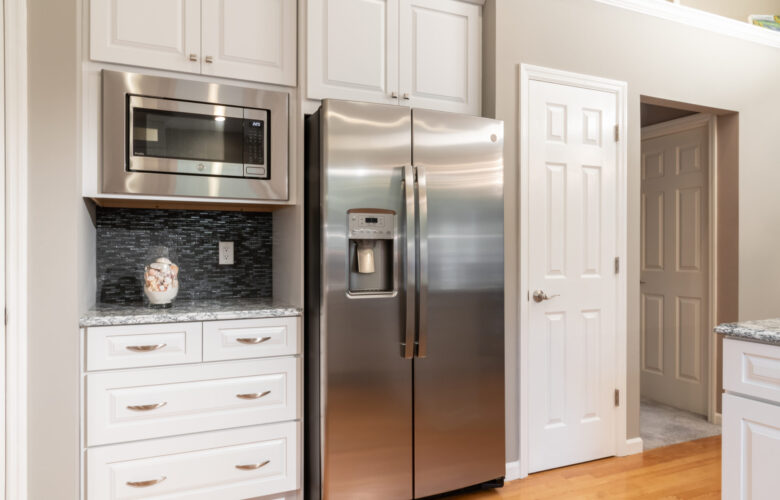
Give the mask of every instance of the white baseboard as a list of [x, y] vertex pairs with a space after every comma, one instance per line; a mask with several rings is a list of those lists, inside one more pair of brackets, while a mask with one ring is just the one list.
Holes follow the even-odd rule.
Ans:
[[505, 481], [510, 481], [515, 480], [521, 478], [520, 461], [514, 461], [512, 462], [507, 462], [506, 464]]
[[640, 436], [639, 437], [631, 438], [626, 440], [624, 451], [625, 451], [624, 455], [630, 455], [644, 452], [643, 451], [643, 442]]
[[716, 412], [714, 414], [712, 423], [716, 425], [722, 425], [722, 413]]

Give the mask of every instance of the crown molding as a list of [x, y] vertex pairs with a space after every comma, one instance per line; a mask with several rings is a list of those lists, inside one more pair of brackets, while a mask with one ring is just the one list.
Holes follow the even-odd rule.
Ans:
[[716, 33], [726, 36], [776, 48], [780, 48], [780, 33], [744, 22], [662, 0], [594, 0], [597, 2], [633, 11]]

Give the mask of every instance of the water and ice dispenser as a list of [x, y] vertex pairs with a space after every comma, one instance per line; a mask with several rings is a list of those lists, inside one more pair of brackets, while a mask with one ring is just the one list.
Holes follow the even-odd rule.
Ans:
[[350, 209], [348, 213], [349, 261], [349, 293], [385, 293], [393, 291], [393, 245], [395, 233], [395, 214], [392, 210], [378, 209]]

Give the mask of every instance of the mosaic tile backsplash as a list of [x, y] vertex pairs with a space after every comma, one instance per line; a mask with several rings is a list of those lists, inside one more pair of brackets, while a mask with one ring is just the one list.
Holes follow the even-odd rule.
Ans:
[[[109, 208], [96, 207], [97, 273], [97, 302], [119, 304], [146, 303], [142, 288], [144, 267], [152, 247], [165, 246], [170, 249], [174, 262], [180, 267], [178, 300], [272, 297], [272, 215], [267, 213]], [[218, 265], [218, 241], [234, 241], [234, 265]]]

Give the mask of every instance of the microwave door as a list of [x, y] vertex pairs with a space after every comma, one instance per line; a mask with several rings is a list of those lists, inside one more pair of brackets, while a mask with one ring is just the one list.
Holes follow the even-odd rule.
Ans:
[[128, 110], [128, 170], [132, 171], [213, 176], [244, 177], [244, 109], [237, 107], [135, 96], [130, 96]]

